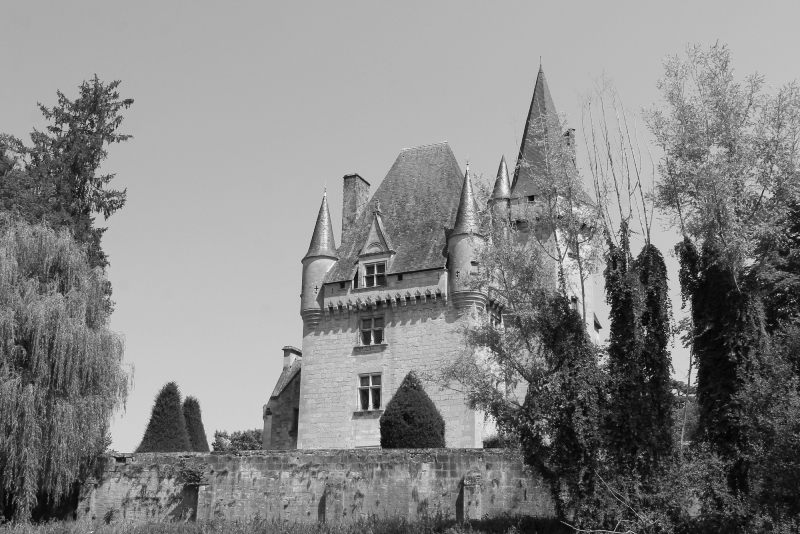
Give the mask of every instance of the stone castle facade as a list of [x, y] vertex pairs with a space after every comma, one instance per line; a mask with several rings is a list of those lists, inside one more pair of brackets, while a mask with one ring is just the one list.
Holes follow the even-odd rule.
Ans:
[[[345, 175], [341, 242], [336, 247], [326, 195], [321, 205], [308, 252], [302, 260], [302, 287], [300, 312], [303, 322], [303, 348], [284, 347], [284, 369], [264, 411], [264, 449], [378, 448], [380, 441], [379, 420], [384, 408], [408, 372], [433, 372], [455, 359], [465, 347], [461, 328], [467, 311], [473, 306], [488, 310], [502, 322], [502, 304], [469, 286], [469, 273], [477, 267], [477, 249], [486, 238], [481, 232], [478, 207], [468, 171], [463, 174], [447, 142], [402, 150], [387, 175], [370, 200], [370, 184], [358, 174]], [[519, 153], [514, 175], [511, 181], [503, 157], [489, 204], [495, 219], [513, 218], [515, 207], [533, 202], [537, 193], [533, 186], [535, 173], [544, 172], [544, 153], [531, 125], [544, 115], [556, 113], [544, 74], [540, 67]], [[484, 415], [467, 407], [463, 393], [430, 385], [426, 390], [446, 420], [446, 446], [454, 448], [482, 448]], [[594, 317], [591, 288], [586, 295], [587, 317]], [[595, 317], [587, 328], [600, 328]]]

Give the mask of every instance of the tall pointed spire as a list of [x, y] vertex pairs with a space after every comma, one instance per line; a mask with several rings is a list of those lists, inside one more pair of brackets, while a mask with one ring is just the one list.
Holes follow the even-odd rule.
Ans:
[[480, 234], [480, 221], [476, 202], [469, 174], [469, 168], [467, 163], [467, 169], [465, 173], [460, 200], [453, 231], [451, 235], [468, 234], [473, 233]]
[[[555, 108], [543, 70], [540, 64], [531, 104], [525, 126], [511, 189], [514, 198], [536, 195], [538, 191], [534, 185], [534, 176], [546, 174], [545, 157], [545, 150], [543, 146], [543, 133], [546, 134], [547, 118], [557, 117]], [[542, 125], [546, 127], [542, 133]]]
[[511, 198], [511, 189], [508, 175], [508, 171], [506, 161], [503, 154], [499, 167], [491, 199], [494, 200], [498, 200], [502, 199], [506, 200]]
[[325, 191], [318, 215], [312, 238], [308, 251], [304, 258], [319, 256], [324, 256], [338, 259], [330, 215], [327, 200], [327, 194]]

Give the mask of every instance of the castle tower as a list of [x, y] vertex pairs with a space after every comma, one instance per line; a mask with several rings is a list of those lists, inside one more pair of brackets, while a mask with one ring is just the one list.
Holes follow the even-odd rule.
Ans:
[[489, 206], [491, 210], [493, 225], [501, 225], [507, 228], [509, 222], [510, 212], [511, 189], [506, 161], [504, 156], [502, 156], [497, 175], [492, 195], [489, 201]]
[[485, 306], [487, 299], [486, 293], [472, 286], [471, 273], [478, 267], [478, 249], [483, 244], [485, 237], [481, 234], [479, 214], [469, 174], [469, 169], [467, 165], [454, 227], [448, 239], [448, 249], [449, 257], [448, 262], [452, 301], [456, 308], [468, 308], [474, 305], [480, 308]]
[[325, 274], [338, 259], [326, 193], [323, 197], [309, 248], [307, 253], [302, 260], [303, 269], [302, 273], [301, 316], [307, 328], [313, 328], [318, 324], [323, 314], [321, 294]]

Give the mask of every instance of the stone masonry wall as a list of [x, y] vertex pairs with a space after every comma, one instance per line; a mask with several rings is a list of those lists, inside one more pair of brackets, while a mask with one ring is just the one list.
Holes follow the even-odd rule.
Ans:
[[[459, 355], [464, 346], [458, 312], [451, 303], [435, 293], [438, 288], [445, 295], [447, 291], [447, 273], [443, 269], [405, 274], [403, 281], [397, 281], [395, 275], [389, 275], [389, 286], [377, 288], [341, 289], [334, 284], [325, 287], [324, 300], [325, 315], [315, 329], [306, 329], [303, 344], [303, 376], [301, 384], [300, 419], [297, 447], [301, 449], [374, 447], [380, 444], [379, 420], [382, 410], [360, 412], [357, 401], [358, 379], [359, 374], [382, 373], [382, 409], [387, 404], [407, 373], [413, 369], [424, 379], [426, 373], [434, 373]], [[427, 382], [426, 391], [442, 414], [446, 424], [446, 447], [482, 447], [483, 416], [467, 407], [463, 394]], [[384, 344], [359, 347], [359, 326], [361, 318], [381, 315], [385, 318]], [[378, 296], [382, 297], [382, 305], [339, 307], [338, 302], [353, 302], [359, 298], [364, 302], [375, 302]], [[431, 297], [425, 298], [426, 290], [430, 290]], [[394, 297], [399, 294], [402, 298], [399, 303]], [[417, 290], [423, 297], [415, 298]], [[388, 294], [392, 302], [385, 302]]]
[[554, 508], [546, 486], [524, 466], [517, 451], [430, 449], [426, 450], [386, 450], [248, 451], [237, 453], [149, 453], [103, 457], [96, 477], [84, 485], [79, 506], [79, 516], [97, 522], [130, 521], [134, 522], [191, 519], [207, 520], [213, 518], [244, 519], [256, 516], [303, 522], [347, 522], [372, 515], [405, 517], [414, 520], [426, 515], [457, 519], [490, 517], [504, 515], [552, 516]]
[[272, 414], [270, 434], [270, 449], [288, 450], [297, 448], [297, 428], [293, 427], [294, 410], [299, 408], [300, 402], [300, 389], [302, 369], [292, 379], [277, 397], [271, 399], [268, 405]]

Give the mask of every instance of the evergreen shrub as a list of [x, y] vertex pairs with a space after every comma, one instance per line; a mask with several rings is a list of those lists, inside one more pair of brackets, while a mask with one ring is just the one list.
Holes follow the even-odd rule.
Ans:
[[380, 419], [381, 445], [384, 448], [445, 448], [445, 424], [442, 416], [433, 402], [425, 392], [420, 381], [412, 370], [405, 378], [389, 403]]
[[195, 452], [209, 452], [209, 447], [206, 434], [202, 420], [201, 410], [199, 402], [194, 396], [189, 396], [184, 400], [183, 407], [183, 414], [187, 432], [190, 440], [191, 450]]
[[135, 452], [183, 452], [192, 450], [184, 419], [179, 388], [175, 382], [168, 382], [161, 390], [157, 396], [151, 413], [151, 417], [142, 440]]

